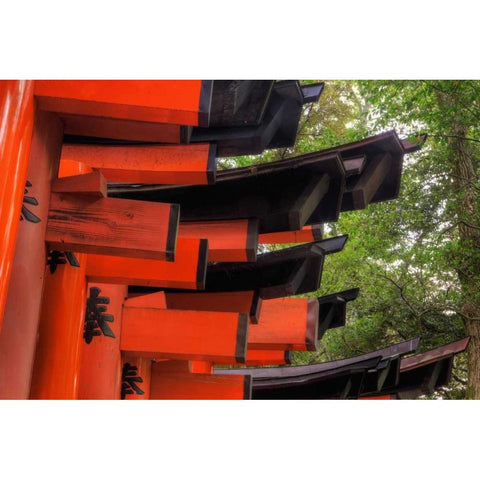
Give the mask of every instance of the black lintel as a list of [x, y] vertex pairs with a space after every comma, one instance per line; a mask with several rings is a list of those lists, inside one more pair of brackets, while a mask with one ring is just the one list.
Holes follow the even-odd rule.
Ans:
[[415, 396], [422, 394], [431, 394], [440, 387], [447, 385], [450, 381], [454, 354], [452, 355], [428, 364], [418, 366], [410, 370], [404, 372], [400, 371], [398, 383], [394, 386], [384, 387], [378, 394], [403, 394], [406, 392], [415, 392]]
[[266, 149], [294, 146], [303, 105], [308, 102], [317, 101], [323, 89], [323, 84], [317, 84], [312, 86], [305, 97], [303, 88], [296, 79], [274, 82], [273, 88], [269, 96], [261, 122], [256, 125], [244, 125], [237, 123], [228, 125], [226, 120], [222, 123], [217, 123], [215, 127], [211, 121], [211, 128], [194, 128], [191, 137], [191, 142], [217, 142], [218, 155], [222, 157], [257, 154], [261, 153]]
[[[347, 367], [374, 358], [382, 360], [405, 355], [415, 352], [420, 340], [420, 337], [401, 342], [388, 347], [364, 354], [339, 360], [309, 365], [304, 365], [284, 367], [283, 366], [275, 367], [253, 367], [248, 369], [248, 373], [252, 375], [254, 379], [298, 376], [309, 375], [336, 370], [337, 369]], [[232, 369], [227, 371], [222, 370], [220, 373], [241, 374], [242, 369]]]
[[[348, 237], [345, 235], [341, 236], [304, 244], [258, 255], [256, 262], [221, 262], [208, 265], [205, 286], [205, 292], [249, 291], [254, 290], [258, 291], [259, 297], [265, 299], [277, 298], [316, 291], [320, 286], [325, 254], [326, 255], [342, 250]], [[166, 289], [170, 291], [183, 291], [179, 290]]]
[[[356, 398], [361, 390], [362, 385], [367, 371], [375, 369], [381, 360], [381, 356], [362, 361], [355, 364], [328, 371], [315, 374], [291, 377], [278, 377], [266, 379], [258, 379], [252, 376], [252, 399], [305, 399]], [[249, 374], [251, 369], [247, 369]]]
[[327, 329], [337, 328], [345, 325], [346, 315], [346, 303], [357, 298], [359, 292], [359, 288], [355, 288], [340, 292], [339, 292], [318, 298], [319, 310], [319, 317], [318, 340], [320, 340]]
[[236, 175], [221, 175], [217, 170], [217, 182], [212, 185], [178, 186], [109, 186], [109, 196], [142, 200], [180, 204], [181, 221], [213, 221], [252, 218], [259, 218], [259, 233], [295, 230], [301, 229], [305, 224], [318, 223], [311, 218], [334, 220], [338, 218], [344, 183], [344, 169], [339, 155], [333, 154], [320, 161], [306, 164], [292, 163], [279, 165], [267, 164], [259, 168], [253, 167]]
[[274, 80], [215, 80], [214, 83], [209, 127], [224, 127], [247, 126], [254, 126], [260, 124], [263, 118], [267, 104], [273, 88]]
[[324, 82], [315, 83], [301, 86], [303, 97], [303, 104], [310, 103], [315, 103], [318, 101], [321, 94], [325, 86]]
[[[404, 151], [402, 143], [393, 130], [361, 141], [287, 159], [248, 167], [218, 171], [216, 185], [184, 186], [109, 186], [109, 196], [175, 203], [180, 203], [182, 221], [216, 220], [255, 217], [260, 218], [260, 233], [284, 231], [289, 224], [288, 215], [285, 211], [278, 212], [279, 196], [287, 193], [290, 199], [301, 196], [303, 186], [315, 176], [328, 175], [329, 179], [328, 190], [306, 222], [307, 225], [338, 220], [340, 211], [361, 208], [364, 204], [393, 199], [398, 196]], [[363, 165], [348, 162], [356, 158], [365, 158]], [[384, 167], [388, 162], [388, 172]], [[349, 192], [344, 195], [345, 187]], [[354, 205], [353, 196], [357, 199]]]

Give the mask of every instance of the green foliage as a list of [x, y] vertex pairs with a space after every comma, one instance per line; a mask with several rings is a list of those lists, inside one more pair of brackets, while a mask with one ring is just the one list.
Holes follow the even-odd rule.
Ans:
[[[230, 166], [263, 162], [314, 151], [349, 142], [394, 128], [401, 138], [415, 136], [422, 131], [429, 134], [428, 140], [421, 151], [405, 156], [400, 194], [397, 200], [371, 205], [366, 210], [342, 213], [338, 222], [325, 226], [328, 236], [348, 234], [349, 239], [343, 252], [326, 257], [321, 289], [306, 296], [319, 296], [359, 286], [361, 290], [358, 300], [348, 303], [347, 326], [327, 331], [316, 352], [297, 352], [293, 358], [296, 364], [331, 360], [368, 352], [405, 339], [421, 336], [420, 350], [427, 350], [465, 336], [466, 305], [480, 306], [480, 243], [476, 232], [480, 233], [478, 194], [480, 190], [479, 164], [480, 142], [480, 107], [479, 103], [480, 81], [401, 81], [336, 81], [328, 82], [318, 105], [310, 105], [304, 110], [296, 145], [291, 149], [268, 152], [261, 156], [235, 159]], [[467, 373], [467, 355], [456, 358], [452, 385], [430, 398], [464, 398]], [[465, 165], [473, 165], [467, 173], [459, 169], [462, 154], [468, 160]]]

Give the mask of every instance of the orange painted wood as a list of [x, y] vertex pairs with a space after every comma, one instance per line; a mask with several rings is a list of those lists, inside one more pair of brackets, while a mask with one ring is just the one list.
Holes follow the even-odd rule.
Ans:
[[98, 197], [107, 197], [107, 184], [105, 179], [101, 172], [96, 171], [85, 174], [54, 179], [51, 186], [51, 191], [57, 193], [72, 193], [83, 194]]
[[45, 287], [39, 325], [38, 338], [30, 392], [30, 399], [52, 399], [65, 400], [78, 398], [82, 330], [84, 321], [84, 309], [86, 298], [85, 265], [86, 254], [75, 254], [80, 264], [79, 268], [67, 264], [59, 265], [54, 273], [47, 272], [45, 280]]
[[140, 295], [134, 297], [130, 297], [125, 300], [124, 306], [128, 307], [137, 308], [150, 308], [167, 309], [165, 292], [161, 291], [150, 294]]
[[203, 118], [199, 113], [202, 88], [202, 81], [198, 80], [36, 80], [35, 85], [35, 94], [42, 109], [62, 113], [165, 123], [198, 126], [208, 126], [208, 119]]
[[357, 400], [392, 400], [393, 396], [391, 395], [379, 395], [377, 396], [359, 397], [358, 396]]
[[237, 362], [237, 364], [248, 366], [261, 366], [278, 365], [291, 364], [291, 356], [290, 351], [264, 350], [256, 350], [248, 348], [247, 353], [246, 362]]
[[201, 222], [180, 222], [178, 234], [179, 238], [206, 238], [209, 242], [209, 261], [216, 262], [251, 262], [256, 261], [256, 255], [258, 243], [258, 234], [259, 224], [258, 219], [251, 219], [247, 220], [240, 220]]
[[34, 118], [33, 93], [33, 85], [32, 81], [0, 80], [0, 233], [0, 328], [1, 328], [7, 293], [12, 267], [22, 206], [24, 200], [26, 180]]
[[191, 373], [212, 374], [213, 372], [213, 362], [201, 361], [189, 361], [188, 365], [189, 367], [189, 372]]
[[120, 399], [121, 394], [122, 362], [120, 347], [123, 302], [127, 294], [126, 286], [95, 283], [88, 283], [87, 302], [83, 334], [78, 399]]
[[205, 282], [208, 253], [208, 244], [207, 240], [189, 239], [178, 239], [176, 248], [175, 261], [150, 260], [135, 258], [120, 257], [109, 255], [96, 255], [92, 254], [88, 256], [87, 271], [87, 276], [90, 281], [106, 282], [118, 284], [172, 288], [199, 289], [204, 288]]
[[312, 242], [320, 240], [323, 238], [323, 224], [313, 224], [305, 226], [300, 230], [279, 232], [267, 233], [260, 234], [258, 240], [258, 244], [282, 244], [295, 243]]
[[[65, 254], [64, 259], [65, 263], [56, 265], [52, 263], [47, 267], [38, 329], [38, 334], [30, 393], [30, 398], [37, 399], [76, 399], [78, 394], [82, 333], [84, 322], [86, 295], [86, 283], [85, 278], [86, 254], [73, 253], [77, 265], [69, 263]], [[90, 170], [87, 166], [80, 164], [66, 164], [61, 162], [58, 175], [62, 177], [86, 173]], [[57, 160], [59, 157], [62, 138], [60, 134], [57, 149]], [[51, 255], [49, 261], [54, 260]]]
[[150, 399], [150, 390], [151, 372], [152, 360], [150, 359], [132, 356], [122, 354], [122, 360], [123, 364], [122, 369], [121, 399], [132, 400], [146, 400]]
[[130, 307], [126, 304], [123, 310], [121, 344], [121, 351], [148, 358], [161, 358], [210, 361], [220, 362], [224, 361], [235, 362], [245, 360], [247, 340], [248, 320], [246, 315], [227, 312], [209, 312]]
[[256, 291], [239, 291], [237, 292], [215, 292], [211, 293], [205, 292], [165, 292], [167, 307], [171, 309], [209, 311], [219, 311], [245, 313], [249, 315], [251, 323], [258, 323], [263, 302]]
[[180, 362], [162, 362], [152, 364], [150, 398], [158, 400], [164, 399], [173, 400], [222, 400], [231, 399], [236, 400], [251, 399], [251, 377], [248, 375], [231, 375], [197, 374], [186, 371], [182, 371], [182, 367], [188, 369], [188, 365], [180, 365], [177, 369], [170, 364], [177, 364]]
[[52, 193], [47, 226], [46, 241], [51, 249], [76, 251], [84, 253], [105, 254], [161, 260], [173, 260], [174, 256], [179, 213], [178, 205], [111, 198], [96, 198], [86, 195]]
[[299, 298], [277, 298], [279, 299], [263, 300], [262, 309], [258, 324], [251, 326], [249, 331], [248, 350], [283, 350], [316, 351], [319, 307], [317, 299]]
[[117, 145], [113, 146], [103, 145], [63, 144], [62, 159], [67, 159], [83, 162], [100, 171], [109, 182], [117, 182], [151, 184], [207, 184], [215, 182], [216, 162], [215, 158], [216, 148], [214, 144], [202, 143], [188, 145]]
[[177, 125], [133, 121], [110, 118], [70, 115], [62, 114], [61, 117], [64, 123], [64, 130], [66, 134], [81, 136], [145, 142], [166, 143], [174, 144], [183, 143], [188, 143], [192, 127], [188, 127]]
[[29, 397], [32, 373], [46, 271], [47, 254], [44, 241], [50, 193], [51, 179], [57, 176], [59, 156], [63, 135], [61, 122], [55, 115], [36, 110], [27, 177], [28, 185], [26, 189], [29, 202], [24, 204], [25, 211], [19, 227], [5, 307], [3, 324], [0, 334], [0, 398], [11, 398], [24, 399]]

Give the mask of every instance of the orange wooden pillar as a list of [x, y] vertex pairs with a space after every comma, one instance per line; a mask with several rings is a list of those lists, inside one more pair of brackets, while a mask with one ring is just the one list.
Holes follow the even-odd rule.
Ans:
[[144, 302], [148, 295], [127, 300], [123, 310], [121, 341], [120, 347], [122, 352], [148, 358], [164, 358], [184, 360], [203, 360], [217, 362], [241, 362], [245, 360], [247, 343], [248, 317], [244, 314], [225, 312], [208, 312], [181, 310], [167, 310], [160, 306], [156, 309], [153, 303], [147, 307], [138, 304], [139, 299]]
[[29, 199], [25, 198], [26, 180], [34, 118], [33, 85], [32, 81], [0, 80], [0, 223], [0, 328], [2, 322], [13, 261], [21, 211], [28, 208]]
[[[45, 276], [45, 281], [38, 330], [38, 336], [30, 392], [30, 398], [37, 399], [76, 399], [78, 394], [82, 331], [84, 323], [86, 295], [86, 254], [66, 251], [50, 251]], [[61, 162], [58, 176], [62, 178], [84, 174], [90, 171], [89, 167], [75, 162]]]
[[90, 254], [88, 255], [87, 274], [89, 281], [106, 283], [167, 288], [200, 289], [204, 288], [209, 250], [207, 239], [178, 239], [176, 248], [174, 261], [168, 261]]
[[151, 375], [150, 398], [158, 400], [164, 399], [173, 400], [221, 400], [232, 399], [237, 400], [250, 399], [252, 386], [250, 375], [231, 375], [190, 373], [188, 369], [188, 362], [168, 361], [163, 362], [157, 362], [152, 364]]
[[281, 350], [316, 351], [319, 307], [317, 299], [297, 298], [277, 298], [263, 301], [262, 309], [258, 324], [250, 327], [248, 343], [248, 350]]
[[246, 220], [232, 220], [204, 222], [180, 222], [178, 234], [179, 238], [206, 238], [209, 242], [209, 261], [216, 262], [252, 262], [256, 261], [259, 223], [258, 219], [250, 219]]
[[28, 398], [35, 352], [46, 270], [47, 253], [45, 246], [45, 235], [51, 182], [57, 175], [63, 131], [61, 122], [55, 115], [36, 110], [34, 131], [31, 146], [27, 178], [25, 202], [22, 208], [22, 219], [20, 223], [5, 309], [3, 327], [0, 333], [0, 398]]
[[120, 341], [122, 318], [122, 308], [128, 290], [124, 286], [95, 283], [89, 283], [88, 288], [82, 346], [78, 399], [119, 399], [121, 395], [122, 371], [122, 359], [120, 351]]
[[101, 145], [63, 144], [62, 158], [81, 162], [101, 171], [108, 182], [118, 182], [148, 184], [210, 184], [215, 182], [216, 166], [216, 145], [207, 143], [203, 144], [199, 143], [188, 145], [117, 145], [113, 146]]
[[323, 224], [313, 224], [304, 226], [301, 230], [278, 232], [260, 234], [258, 240], [258, 244], [282, 244], [295, 243], [312, 242], [322, 240], [323, 236]]
[[122, 355], [122, 370], [121, 399], [134, 400], [146, 400], [150, 399], [151, 368], [153, 360], [145, 358], [126, 355]]
[[236, 292], [172, 292], [165, 292], [167, 307], [170, 309], [207, 311], [216, 311], [246, 313], [249, 315], [251, 323], [258, 323], [258, 319], [260, 315], [263, 300], [260, 297], [258, 291], [240, 291]]

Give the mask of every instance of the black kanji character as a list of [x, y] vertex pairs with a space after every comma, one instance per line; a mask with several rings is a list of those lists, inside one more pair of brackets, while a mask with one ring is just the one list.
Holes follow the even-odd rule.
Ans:
[[[38, 223], [42, 220], [34, 214], [23, 205], [22, 206], [20, 220], [23, 221], [25, 217], [25, 219], [33, 223]], [[23, 203], [26, 204], [37, 206], [38, 202], [35, 197], [27, 196], [28, 190], [29, 189], [25, 188], [23, 200]], [[26, 181], [26, 187], [32, 187], [32, 184], [28, 181]]]
[[129, 363], [125, 363], [122, 370], [122, 380], [121, 395], [121, 399], [125, 399], [126, 395], [135, 393], [139, 395], [144, 395], [144, 391], [139, 388], [135, 383], [143, 383], [143, 379], [139, 376], [137, 376], [138, 371], [137, 367]]
[[107, 307], [101, 305], [106, 305], [110, 303], [109, 297], [98, 297], [101, 290], [97, 287], [90, 287], [90, 296], [87, 300], [87, 306], [86, 310], [84, 332], [83, 336], [87, 344], [91, 343], [93, 336], [103, 335], [108, 337], [115, 338], [114, 334], [107, 323], [108, 322], [114, 322], [114, 316], [110, 314], [106, 314]]
[[48, 256], [47, 263], [50, 267], [50, 273], [54, 273], [56, 270], [58, 265], [66, 264], [67, 260], [70, 265], [74, 267], [80, 267], [79, 263], [73, 252], [63, 252], [55, 250], [49, 252]]

